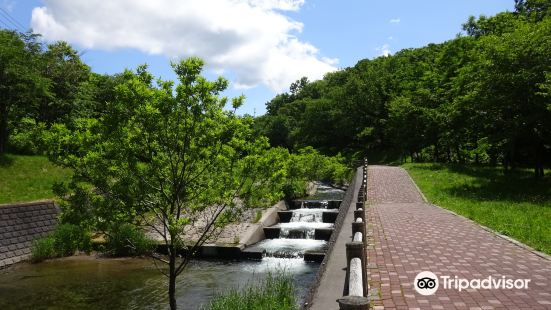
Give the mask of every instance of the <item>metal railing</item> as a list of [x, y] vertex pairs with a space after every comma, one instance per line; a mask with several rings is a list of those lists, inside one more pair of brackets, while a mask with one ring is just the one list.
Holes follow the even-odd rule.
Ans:
[[344, 296], [338, 300], [340, 309], [347, 310], [362, 310], [369, 309], [367, 271], [367, 257], [366, 248], [367, 242], [365, 237], [366, 227], [366, 219], [365, 206], [367, 195], [367, 171], [368, 163], [366, 158], [363, 165], [363, 174], [362, 183], [357, 196], [356, 210], [354, 212], [354, 220], [352, 224], [352, 242], [346, 243], [346, 254], [347, 266]]

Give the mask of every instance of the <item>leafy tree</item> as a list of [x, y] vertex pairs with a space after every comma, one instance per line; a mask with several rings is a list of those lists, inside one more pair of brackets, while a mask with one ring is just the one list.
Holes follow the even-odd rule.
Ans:
[[41, 76], [35, 65], [39, 56], [40, 46], [37, 42], [35, 35], [18, 33], [13, 31], [4, 30], [0, 30], [0, 154], [7, 150], [9, 136], [11, 131], [10, 127], [20, 119], [28, 115], [29, 111], [38, 98], [47, 93], [48, 81]]
[[534, 167], [536, 177], [543, 177], [543, 166], [551, 164], [549, 160], [551, 152], [549, 102], [551, 85], [549, 57], [551, 32], [549, 28], [551, 3], [547, 0], [515, 0], [515, 12], [504, 12], [491, 16], [470, 17], [463, 26], [466, 36], [462, 34], [449, 41], [419, 48], [402, 50], [391, 56], [360, 60], [355, 66], [327, 74], [322, 81], [293, 83], [290, 92], [279, 95], [268, 103], [269, 113], [256, 123], [260, 132], [266, 132], [271, 142], [294, 151], [309, 145], [323, 153], [334, 155], [342, 151], [349, 158], [368, 156], [375, 162], [378, 158], [396, 160], [397, 155], [408, 155], [415, 159], [447, 162], [496, 164], [501, 161], [506, 169], [521, 165]]
[[520, 14], [533, 18], [537, 21], [542, 20], [546, 16], [551, 16], [551, 3], [547, 0], [515, 0], [515, 11]]
[[87, 80], [83, 81], [78, 88], [78, 92], [75, 97], [74, 108], [71, 115], [71, 119], [88, 118], [98, 118], [104, 116], [107, 111], [107, 104], [116, 100], [116, 87], [121, 84], [122, 84], [129, 78], [128, 75], [122, 74], [109, 75], [107, 74], [98, 74], [91, 72], [88, 77]]
[[79, 101], [76, 100], [81, 84], [87, 80], [90, 73], [90, 68], [80, 60], [78, 52], [65, 42], [61, 41], [48, 45], [47, 49], [42, 55], [42, 75], [51, 81], [49, 92], [50, 96], [43, 97], [37, 109], [37, 120], [50, 125], [55, 122], [69, 122], [74, 113], [78, 111], [81, 107], [76, 105]]
[[520, 20], [516, 21], [516, 31], [499, 36], [491, 35], [480, 39], [478, 52], [480, 56], [479, 60], [469, 65], [477, 67], [470, 70], [477, 72], [477, 77], [471, 85], [474, 96], [479, 98], [478, 109], [490, 115], [488, 122], [493, 127], [491, 131], [486, 133], [494, 141], [500, 141], [506, 149], [506, 164], [513, 164], [525, 151], [528, 155], [523, 161], [528, 161], [534, 164], [537, 178], [543, 176], [543, 163], [545, 144], [549, 143], [550, 125], [548, 121], [551, 115], [547, 109], [548, 100], [539, 93], [540, 87], [546, 80], [546, 74], [551, 68], [551, 62], [548, 56], [551, 49], [551, 19], [547, 19], [539, 23], [531, 23]]
[[154, 83], [154, 77], [142, 66], [134, 73], [127, 71], [123, 83], [116, 87], [116, 99], [106, 105], [106, 113], [98, 119], [80, 119], [75, 122], [74, 129], [58, 124], [53, 127], [48, 139], [51, 159], [74, 170], [74, 176], [69, 184], [58, 185], [57, 192], [65, 201], [62, 205], [64, 221], [86, 223], [98, 229], [125, 223], [147, 227], [161, 237], [167, 250], [167, 257], [155, 254], [154, 258], [168, 267], [161, 270], [169, 279], [168, 295], [171, 309], [176, 309], [176, 277], [181, 274], [202, 245], [213, 237], [245, 207], [267, 205], [281, 197], [285, 160], [278, 164], [280, 157], [277, 152], [269, 151], [267, 139], [256, 135], [252, 129], [252, 118], [235, 116], [235, 111], [242, 103], [243, 97], [231, 99], [233, 110], [224, 110], [228, 98], [218, 96], [228, 85], [227, 80], [208, 81], [200, 75], [204, 63], [200, 59], [190, 58], [172, 65], [179, 79], [179, 84], [160, 80]]

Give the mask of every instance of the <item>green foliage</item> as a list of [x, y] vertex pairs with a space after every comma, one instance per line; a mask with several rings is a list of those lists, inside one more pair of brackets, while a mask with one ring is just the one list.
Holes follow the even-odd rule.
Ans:
[[391, 56], [359, 61], [355, 66], [326, 75], [320, 82], [297, 81], [290, 93], [280, 94], [267, 104], [268, 114], [257, 119], [257, 130], [269, 137], [271, 145], [287, 147], [293, 152], [310, 145], [325, 155], [341, 154], [352, 160], [366, 156], [392, 160], [409, 157], [416, 161], [427, 160], [442, 162], [470, 162], [496, 165], [500, 162], [507, 167], [522, 166], [534, 166], [537, 178], [543, 173], [543, 165], [551, 165], [551, 112], [549, 100], [551, 61], [548, 56], [551, 49], [551, 22], [549, 0], [518, 0], [515, 12], [505, 12], [489, 17], [470, 18], [464, 26], [466, 34], [441, 44], [430, 44], [421, 48], [402, 50]]
[[39, 35], [4, 30], [0, 30], [0, 154], [7, 151], [23, 154], [42, 154], [41, 133], [55, 123], [62, 123], [71, 127], [73, 120], [83, 117], [97, 117], [103, 113], [106, 101], [114, 99], [114, 87], [123, 82], [123, 75], [114, 76], [91, 74], [88, 66], [81, 61], [79, 53], [66, 42], [56, 42], [46, 45], [40, 43]]
[[35, 262], [39, 262], [49, 258], [63, 257], [72, 255], [77, 251], [89, 252], [91, 249], [91, 235], [87, 230], [75, 225], [69, 224], [59, 224], [52, 233], [45, 237], [35, 240], [33, 243], [31, 251], [31, 261]]
[[551, 228], [549, 224], [551, 220], [551, 178], [548, 176], [541, 180], [535, 180], [526, 169], [504, 173], [502, 169], [477, 166], [449, 165], [439, 164], [417, 164], [404, 164], [404, 166], [430, 202], [453, 211], [501, 233], [514, 238], [539, 250], [551, 254]]
[[253, 223], [258, 223], [261, 219], [263, 214], [261, 210], [256, 210], [255, 215], [255, 219], [254, 217]]
[[[174, 65], [175, 70], [180, 76], [181, 83], [175, 87], [176, 93], [172, 92], [173, 82], [160, 81], [153, 86], [153, 77], [141, 66], [135, 74], [127, 70], [124, 84], [117, 86], [117, 101], [108, 103], [105, 117], [98, 119], [77, 119], [71, 128], [62, 124], [54, 125], [46, 136], [52, 160], [75, 170], [75, 176], [71, 182], [57, 187], [55, 192], [66, 201], [62, 205], [67, 216], [77, 215], [95, 222], [89, 224], [104, 229], [114, 222], [132, 222], [135, 217], [161, 210], [167, 217], [168, 232], [175, 238], [194, 214], [212, 205], [234, 205], [233, 197], [238, 190], [242, 201], [251, 205], [271, 203], [274, 197], [269, 195], [270, 188], [261, 186], [261, 178], [269, 166], [261, 166], [263, 155], [267, 148], [267, 142], [264, 138], [255, 136], [250, 128], [252, 120], [245, 117], [238, 117], [232, 112], [222, 110], [228, 98], [217, 98], [217, 94], [228, 85], [223, 78], [211, 83], [198, 75], [203, 63], [193, 58]], [[242, 98], [235, 98], [232, 103], [238, 107]], [[177, 218], [171, 219], [174, 213], [180, 214]]]
[[[169, 293], [171, 308], [175, 308], [175, 278], [182, 272], [198, 249], [211, 235], [236, 218], [242, 208], [266, 206], [281, 198], [281, 175], [277, 161], [270, 165], [277, 157], [269, 148], [268, 140], [252, 130], [253, 118], [236, 116], [235, 110], [242, 104], [244, 97], [230, 99], [220, 96], [229, 83], [221, 77], [214, 81], [209, 81], [201, 76], [203, 61], [197, 58], [188, 58], [172, 65], [179, 80], [178, 85], [171, 81], [155, 80], [144, 64], [135, 71], [124, 71], [120, 84], [115, 85], [115, 95], [112, 101], [106, 103], [105, 110], [101, 117], [76, 118], [69, 124], [54, 124], [44, 137], [51, 160], [72, 169], [74, 173], [70, 182], [56, 185], [55, 191], [62, 201], [63, 220], [104, 231], [126, 223], [131, 225], [139, 221], [155, 230], [165, 242], [168, 253], [169, 276]], [[119, 250], [124, 238], [128, 238], [129, 231], [124, 230], [112, 241]], [[186, 239], [186, 231], [198, 237], [191, 243]], [[230, 100], [233, 110], [226, 110], [225, 106]], [[208, 219], [201, 225], [195, 225], [200, 220]]]
[[333, 157], [326, 156], [321, 154], [312, 147], [308, 147], [298, 150], [298, 154], [291, 154], [290, 163], [291, 178], [297, 176], [307, 181], [315, 180], [333, 183], [337, 185], [341, 185], [349, 181], [351, 176], [351, 170], [344, 165], [344, 158], [339, 154]]
[[540, 20], [547, 16], [551, 16], [551, 3], [546, 0], [515, 0], [515, 11], [520, 14], [532, 19], [536, 20]]
[[19, 120], [19, 124], [13, 128], [8, 145], [9, 149], [13, 152], [19, 154], [31, 155], [36, 154], [40, 154], [44, 148], [42, 144], [42, 134], [46, 128], [44, 123], [37, 123], [33, 118], [25, 117]]
[[70, 224], [59, 224], [51, 235], [54, 240], [54, 248], [57, 255], [62, 256], [69, 256], [74, 254], [78, 250], [88, 252], [91, 250], [91, 234], [85, 229], [76, 225]]
[[[283, 198], [289, 200], [305, 196], [309, 181], [324, 181], [338, 185], [342, 185], [350, 181], [352, 174], [352, 170], [348, 168], [343, 157], [339, 155], [331, 157], [320, 154], [318, 151], [311, 147], [299, 149], [297, 153], [291, 154], [286, 148], [273, 148], [267, 151], [259, 164], [271, 166], [271, 174], [268, 179], [272, 182], [265, 185], [275, 192], [274, 201]], [[262, 193], [265, 197], [268, 193]]]
[[128, 224], [124, 224], [119, 226], [114, 227], [107, 235], [105, 247], [105, 252], [111, 255], [119, 257], [128, 256], [137, 256], [149, 254], [154, 250], [154, 244], [152, 240], [148, 239], [144, 232], [140, 229], [133, 225]]
[[22, 155], [2, 154], [0, 158], [0, 203], [8, 203], [25, 202], [43, 199], [50, 199], [55, 196], [52, 192], [52, 186], [57, 182], [64, 181], [71, 178], [71, 170], [54, 165], [45, 157], [41, 156], [30, 156]]
[[214, 298], [205, 309], [214, 310], [236, 310], [240, 309], [261, 310], [271, 310], [280, 309], [284, 310], [299, 309], [296, 299], [294, 285], [290, 277], [282, 274], [274, 275], [269, 274], [261, 283], [249, 286], [240, 290], [236, 289], [231, 290]]
[[42, 53], [40, 64], [42, 71], [42, 75], [46, 77], [49, 81], [49, 95], [41, 100], [37, 108], [38, 112], [36, 116], [39, 121], [49, 124], [56, 122], [70, 123], [73, 116], [78, 113], [80, 107], [75, 105], [79, 103], [76, 99], [81, 86], [88, 79], [90, 72], [90, 68], [80, 60], [78, 52], [65, 42], [56, 42], [48, 45], [46, 50]]
[[55, 244], [54, 246], [55, 240], [51, 235], [46, 237], [40, 238], [33, 241], [31, 251], [31, 262], [36, 263], [43, 261], [47, 259], [58, 257], [55, 251]]
[[24, 34], [2, 29], [0, 31], [0, 154], [6, 152], [10, 135], [13, 127], [17, 126], [18, 120], [30, 113], [42, 96], [47, 95], [48, 80], [40, 74], [40, 66], [36, 66], [40, 58], [40, 45], [37, 41], [37, 36], [29, 33]]

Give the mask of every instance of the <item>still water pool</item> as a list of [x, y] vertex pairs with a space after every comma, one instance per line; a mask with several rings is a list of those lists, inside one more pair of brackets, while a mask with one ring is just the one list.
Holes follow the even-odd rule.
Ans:
[[[0, 270], [0, 309], [49, 309], [164, 309], [168, 308], [167, 289], [167, 280], [155, 267], [151, 259], [99, 259], [83, 256], [49, 261], [38, 264], [20, 264], [5, 270]], [[302, 259], [266, 258], [261, 261], [194, 261], [184, 273], [179, 277], [177, 285], [177, 301], [180, 309], [199, 309], [214, 296], [228, 289], [253, 284], [262, 279], [269, 273], [283, 270], [292, 276], [296, 284], [299, 300], [303, 300], [319, 266], [314, 263], [305, 263]]]

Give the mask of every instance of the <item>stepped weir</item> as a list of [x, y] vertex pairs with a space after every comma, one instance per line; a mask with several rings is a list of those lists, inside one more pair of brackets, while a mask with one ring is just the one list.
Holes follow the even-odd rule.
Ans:
[[288, 211], [278, 211], [279, 223], [268, 227], [264, 227], [264, 232], [266, 239], [250, 247], [246, 251], [250, 253], [256, 253], [256, 258], [265, 257], [288, 258], [303, 258], [307, 261], [313, 261], [320, 262], [324, 257], [328, 244], [330, 238], [334, 228], [334, 224], [338, 214], [341, 201], [335, 198], [342, 198], [343, 194], [342, 190], [322, 185], [318, 187], [316, 195], [306, 200], [294, 200], [288, 206]]

